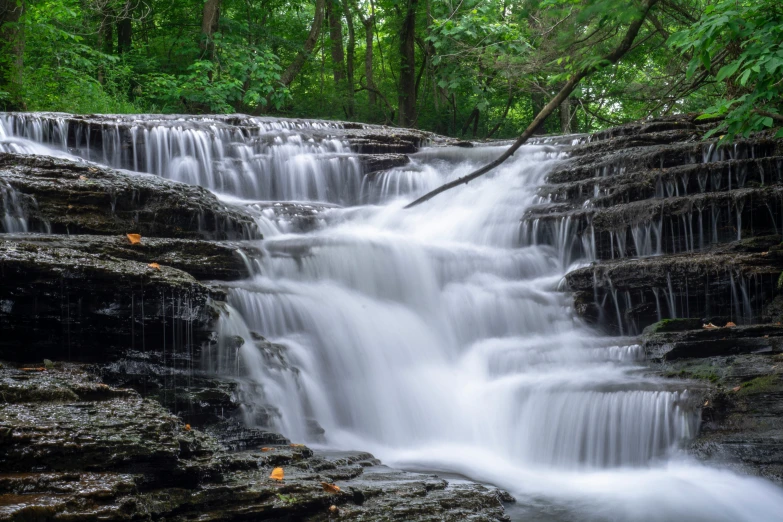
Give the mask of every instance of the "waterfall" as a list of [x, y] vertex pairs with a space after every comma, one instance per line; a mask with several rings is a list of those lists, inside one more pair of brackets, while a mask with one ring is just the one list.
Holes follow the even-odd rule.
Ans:
[[[430, 147], [411, 155], [410, 162], [369, 176], [339, 124], [247, 118], [236, 124], [228, 117], [130, 117], [97, 126], [78, 126], [55, 115], [6, 115], [7, 139], [34, 140], [87, 159], [204, 186], [221, 194], [228, 203], [247, 205], [257, 214], [267, 239], [248, 243], [242, 254], [254, 277], [227, 285], [230, 303], [220, 320], [220, 340], [204, 351], [204, 368], [242, 379], [247, 422], [260, 422], [252, 407], [269, 405], [276, 413], [268, 422], [292, 440], [329, 448], [370, 450], [389, 465], [457, 473], [511, 490], [525, 511], [519, 520], [774, 520], [783, 512], [783, 493], [769, 483], [692, 463], [678, 449], [698, 432], [700, 412], [686, 384], [644, 374], [641, 348], [622, 338], [606, 339], [575, 318], [570, 297], [558, 289], [567, 267], [595, 255], [595, 233], [583, 242], [574, 220], [559, 220], [547, 233], [553, 241], [539, 241], [538, 223], [520, 227], [520, 220], [537, 201], [536, 190], [565, 154], [554, 143], [524, 145], [513, 158], [490, 174], [408, 211], [401, 207], [430, 188], [469, 172], [497, 154], [501, 147]], [[660, 254], [663, 222], [650, 221], [631, 231], [639, 255]], [[290, 217], [291, 205], [309, 209], [306, 225]], [[673, 314], [676, 306], [671, 281], [663, 296]], [[616, 244], [624, 256], [626, 236], [624, 229]]]
[[0, 210], [3, 214], [0, 220], [0, 232], [28, 232], [28, 221], [18, 193], [15, 189], [0, 179]]

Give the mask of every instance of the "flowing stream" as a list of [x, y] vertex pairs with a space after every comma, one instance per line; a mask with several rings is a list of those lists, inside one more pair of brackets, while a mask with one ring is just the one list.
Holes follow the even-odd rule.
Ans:
[[[537, 203], [535, 190], [565, 154], [557, 143], [527, 145], [497, 171], [409, 211], [401, 208], [414, 197], [497, 156], [503, 147], [430, 147], [412, 155], [410, 164], [366, 177], [337, 124], [247, 118], [241, 127], [208, 118], [128, 118], [103, 127], [101, 140], [74, 131], [62, 115], [8, 116], [0, 124], [0, 149], [15, 148], [38, 154], [40, 144], [90, 160], [204, 186], [254, 213], [266, 239], [253, 244], [263, 253], [247, 260], [255, 274], [251, 279], [229, 285], [229, 313], [220, 320], [224, 335], [244, 337], [237, 362], [213, 364], [212, 371], [241, 371], [254, 385], [245, 390], [252, 399], [276, 408], [275, 427], [292, 440], [329, 448], [370, 450], [387, 465], [459, 474], [509, 490], [519, 501], [509, 512], [518, 520], [759, 521], [783, 520], [783, 492], [771, 483], [694, 463], [678, 451], [679, 445], [698, 434], [699, 409], [684, 383], [647, 376], [642, 365], [643, 351], [627, 339], [602, 337], [574, 316], [568, 295], [558, 288], [571, 260], [554, 245], [528, 244], [519, 226], [526, 209]], [[274, 355], [257, 348], [252, 331], [283, 347]], [[290, 208], [310, 211], [307, 227], [291, 217]], [[232, 354], [220, 353], [211, 360], [225, 362]], [[296, 205], [274, 205], [276, 200], [297, 201]], [[247, 420], [253, 422], [254, 408], [247, 409]]]

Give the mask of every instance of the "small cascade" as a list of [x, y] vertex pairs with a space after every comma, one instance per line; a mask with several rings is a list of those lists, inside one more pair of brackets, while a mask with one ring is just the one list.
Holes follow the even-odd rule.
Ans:
[[[595, 310], [599, 321], [616, 325], [620, 334], [636, 334], [644, 325], [638, 314], [648, 311], [662, 318], [689, 314], [712, 281], [683, 279], [673, 270], [645, 288], [630, 288], [626, 280], [603, 271], [606, 264], [582, 265], [612, 256], [620, 267], [632, 256], [652, 256], [701, 248], [711, 230], [715, 243], [727, 237], [726, 225], [734, 216], [724, 200], [704, 200], [703, 206], [634, 206], [627, 214], [601, 215], [600, 199], [612, 196], [612, 177], [629, 175], [626, 164], [604, 165], [594, 173], [600, 182], [585, 182], [584, 192], [595, 199], [573, 205], [537, 193], [568, 155], [558, 140], [530, 143], [490, 174], [408, 211], [402, 206], [434, 186], [466, 174], [499, 155], [500, 146], [426, 147], [381, 169], [368, 171], [364, 147], [344, 124], [236, 116], [110, 117], [86, 120], [55, 115], [8, 115], [3, 118], [9, 139], [33, 140], [89, 160], [199, 185], [221, 194], [226, 205], [241, 205], [252, 214], [265, 240], [240, 242], [240, 256], [251, 277], [223, 284], [229, 298], [218, 319], [218, 336], [201, 349], [202, 370], [237, 381], [247, 424], [279, 431], [292, 440], [339, 450], [367, 450], [389, 465], [456, 473], [507, 488], [520, 498], [544, 503], [549, 514], [581, 510], [583, 520], [603, 520], [633, 488], [634, 503], [652, 507], [666, 501], [666, 519], [693, 520], [707, 507], [749, 505], [742, 496], [755, 485], [730, 475], [739, 486], [718, 499], [709, 489], [721, 473], [681, 459], [678, 450], [698, 433], [701, 403], [688, 382], [660, 378], [643, 371], [644, 350], [625, 338], [607, 338], [573, 313], [578, 308]], [[740, 274], [731, 282], [738, 299], [711, 303], [717, 314], [736, 303], [744, 316], [757, 311], [750, 279]], [[660, 178], [660, 196], [708, 197], [706, 179], [699, 195], [688, 176]], [[172, 319], [165, 345], [181, 351], [183, 331], [174, 319], [187, 312], [187, 304], [162, 300]], [[588, 270], [587, 288], [594, 302], [561, 292], [566, 272]], [[735, 511], [712, 509], [716, 520], [735, 520]], [[706, 163], [724, 153], [711, 148], [703, 154]], [[610, 493], [595, 496], [594, 484]], [[646, 512], [627, 520], [649, 520]]]
[[25, 210], [20, 197], [16, 190], [4, 181], [0, 180], [0, 212], [2, 212], [2, 219], [0, 219], [0, 232], [12, 233], [15, 232], [27, 232], [29, 228]]

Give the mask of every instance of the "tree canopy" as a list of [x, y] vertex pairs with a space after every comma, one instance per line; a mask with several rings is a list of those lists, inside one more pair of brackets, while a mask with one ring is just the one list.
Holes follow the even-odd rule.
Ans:
[[351, 120], [413, 126], [445, 134], [475, 138], [516, 136], [579, 71], [591, 70], [537, 131], [541, 132], [586, 132], [636, 119], [679, 112], [700, 112], [707, 118], [724, 118], [718, 132], [726, 139], [783, 124], [783, 5], [777, 0], [661, 0], [648, 11], [632, 45], [616, 65], [603, 67], [606, 54], [616, 47], [646, 3], [639, 0], [0, 0], [0, 109], [13, 110], [120, 113], [139, 112], [188, 113], [244, 113]]

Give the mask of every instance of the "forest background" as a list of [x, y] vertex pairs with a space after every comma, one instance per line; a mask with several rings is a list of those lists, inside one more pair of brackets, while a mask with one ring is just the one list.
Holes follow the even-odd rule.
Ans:
[[[598, 66], [540, 127], [542, 133], [587, 132], [646, 117], [693, 111], [724, 122], [717, 131], [728, 138], [783, 125], [783, 3], [778, 0], [659, 0], [647, 11], [640, 0], [0, 0], [0, 109], [86, 113], [244, 113], [275, 116], [336, 119], [416, 127], [448, 135], [479, 139], [516, 136], [577, 70]], [[623, 37], [624, 29], [641, 15], [646, 18], [631, 47], [616, 66], [600, 60]]]

